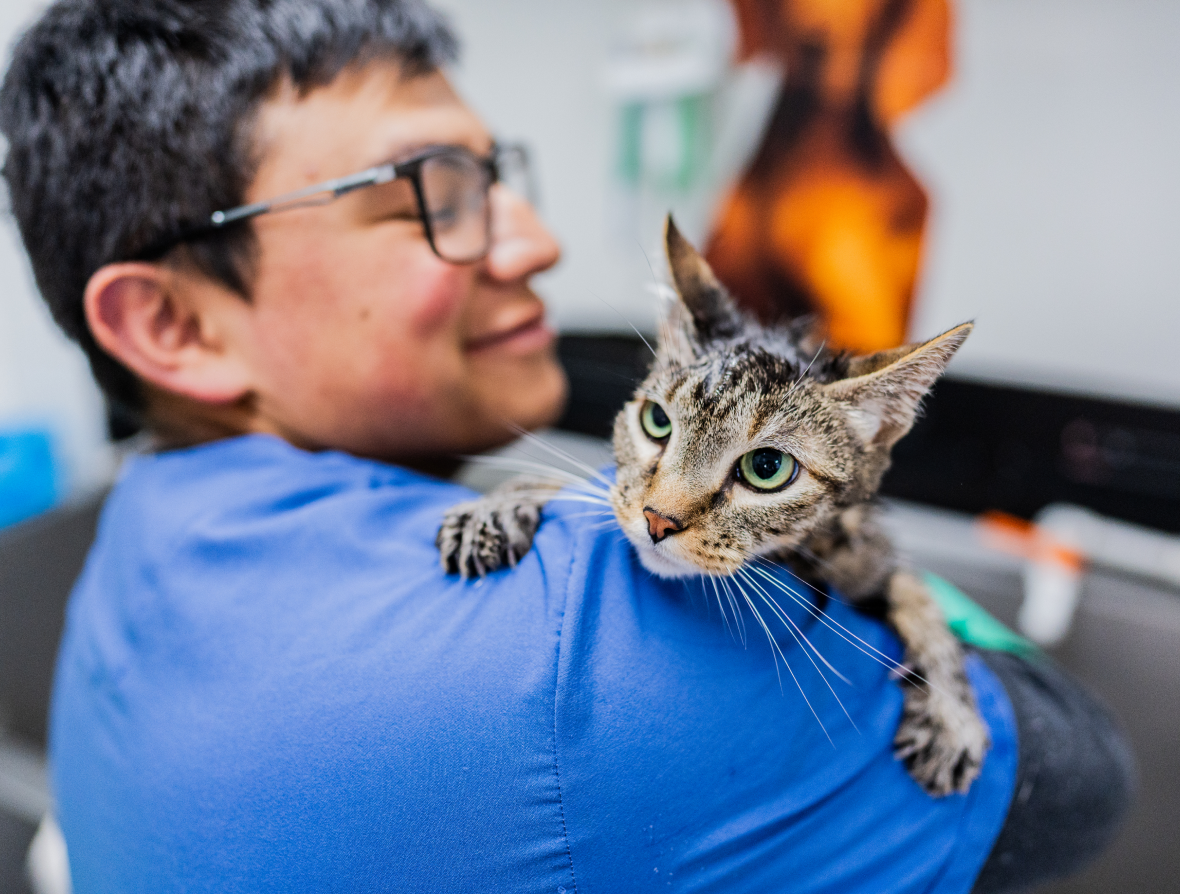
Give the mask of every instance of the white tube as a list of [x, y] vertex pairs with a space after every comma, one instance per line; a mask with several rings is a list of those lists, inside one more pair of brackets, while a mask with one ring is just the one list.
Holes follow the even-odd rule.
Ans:
[[1068, 633], [1080, 598], [1083, 571], [1078, 561], [1070, 561], [1070, 553], [1082, 557], [1088, 563], [1139, 576], [1152, 578], [1180, 588], [1180, 537], [1104, 517], [1087, 509], [1069, 504], [1053, 504], [1041, 511], [1036, 518], [1029, 557], [1024, 569], [1024, 600], [1018, 616], [1018, 625], [1024, 634], [1041, 645], [1052, 646], [1062, 641]]

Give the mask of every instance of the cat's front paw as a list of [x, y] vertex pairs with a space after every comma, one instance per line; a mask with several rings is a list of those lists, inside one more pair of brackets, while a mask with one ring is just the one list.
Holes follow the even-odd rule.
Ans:
[[894, 741], [894, 754], [905, 762], [910, 775], [932, 796], [940, 797], [955, 792], [965, 793], [979, 774], [990, 742], [987, 729], [977, 710], [965, 678], [958, 694], [932, 688], [924, 683], [916, 682], [906, 685], [902, 719]]
[[540, 505], [493, 494], [477, 500], [460, 504], [448, 510], [436, 538], [442, 566], [446, 573], [481, 577], [507, 565], [514, 565], [530, 548], [540, 520]]

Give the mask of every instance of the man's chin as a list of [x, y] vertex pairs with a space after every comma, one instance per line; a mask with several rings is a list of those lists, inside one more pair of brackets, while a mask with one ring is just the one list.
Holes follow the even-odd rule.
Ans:
[[[532, 431], [553, 425], [562, 417], [568, 390], [567, 378], [551, 351], [526, 363], [492, 364], [482, 369], [469, 367], [465, 378], [452, 384], [451, 389], [441, 389], [434, 402], [441, 412], [433, 419], [418, 420], [418, 425], [399, 425], [398, 438], [404, 448], [406, 438], [413, 436], [406, 428], [417, 428], [420, 441], [413, 453], [413, 464], [419, 465], [430, 456], [459, 456], [476, 454], [501, 447], [517, 439], [523, 431]], [[395, 461], [405, 463], [407, 451], [403, 450]], [[391, 409], [389, 418], [396, 418], [396, 410]]]
[[487, 387], [493, 383], [481, 383], [481, 389], [488, 395], [490, 427], [499, 431], [498, 443], [489, 445], [487, 449], [505, 444], [519, 436], [520, 430], [531, 431], [553, 425], [562, 417], [568, 397], [569, 385], [564, 371], [551, 351], [532, 363], [518, 375], [495, 384], [494, 390]]

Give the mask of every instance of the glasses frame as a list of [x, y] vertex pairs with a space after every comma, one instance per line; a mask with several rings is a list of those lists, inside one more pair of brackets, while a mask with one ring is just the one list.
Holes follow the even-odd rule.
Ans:
[[432, 252], [442, 260], [457, 264], [474, 263], [486, 256], [491, 246], [490, 225], [491, 221], [490, 208], [487, 217], [488, 231], [483, 252], [468, 258], [449, 258], [438, 249], [433, 226], [427, 210], [421, 171], [427, 161], [441, 156], [454, 155], [464, 156], [480, 165], [487, 173], [485, 192], [493, 185], [501, 182], [505, 159], [513, 155], [524, 173], [526, 202], [536, 204], [529, 155], [526, 145], [518, 143], [507, 144], [493, 143], [489, 155], [479, 156], [466, 147], [457, 145], [433, 146], [401, 162], [387, 162], [356, 173], [324, 181], [265, 200], [211, 212], [207, 223], [200, 224], [155, 245], [137, 256], [145, 260], [159, 257], [176, 245], [220, 231], [227, 227], [262, 215], [296, 208], [321, 206], [363, 188], [390, 183], [398, 179], [409, 179], [412, 185], [419, 219]]

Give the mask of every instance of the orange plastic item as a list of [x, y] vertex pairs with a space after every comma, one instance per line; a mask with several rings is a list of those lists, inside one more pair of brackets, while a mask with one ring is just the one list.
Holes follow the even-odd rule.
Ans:
[[978, 517], [977, 524], [982, 538], [989, 547], [1032, 561], [1050, 561], [1076, 571], [1082, 570], [1087, 562], [1083, 554], [1055, 539], [1032, 522], [995, 510], [983, 513]]

